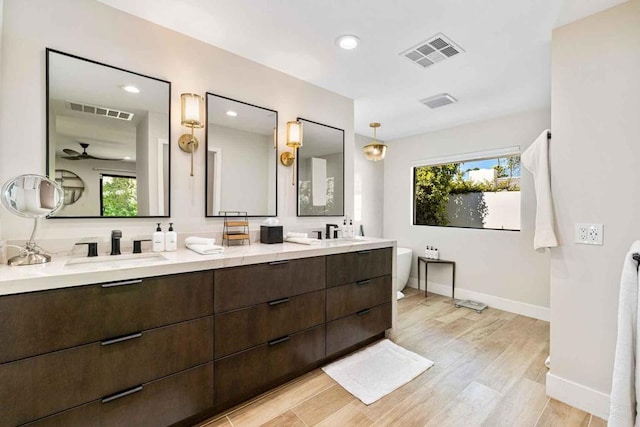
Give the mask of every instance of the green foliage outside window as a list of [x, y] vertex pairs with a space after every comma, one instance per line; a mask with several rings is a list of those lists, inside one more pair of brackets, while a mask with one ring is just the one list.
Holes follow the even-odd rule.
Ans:
[[446, 226], [449, 222], [447, 216], [447, 205], [451, 188], [452, 182], [459, 169], [459, 163], [452, 163], [450, 164], [415, 168], [415, 222], [418, 224], [430, 224]]
[[102, 216], [130, 217], [137, 216], [137, 189], [135, 177], [123, 177], [102, 175]]
[[[415, 167], [414, 172], [414, 224], [445, 226], [450, 224], [449, 215], [452, 213], [447, 211], [450, 195], [458, 195], [472, 193], [482, 193], [502, 191], [520, 191], [519, 179], [520, 175], [520, 155], [512, 156], [483, 161], [471, 161], [429, 166]], [[483, 165], [483, 169], [492, 168], [496, 171], [495, 179], [491, 181], [487, 180], [480, 182], [469, 179], [468, 172], [481, 169], [477, 167], [461, 170], [467, 164], [475, 164], [479, 162], [493, 162], [493, 166]], [[485, 204], [484, 209], [477, 208], [479, 213], [483, 218], [487, 213]]]

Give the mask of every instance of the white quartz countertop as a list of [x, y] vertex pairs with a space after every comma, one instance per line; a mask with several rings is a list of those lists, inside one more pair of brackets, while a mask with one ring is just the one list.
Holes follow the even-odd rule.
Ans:
[[117, 256], [101, 256], [106, 262], [73, 263], [83, 257], [53, 257], [51, 263], [28, 266], [0, 265], [0, 296], [13, 294], [132, 279], [253, 264], [342, 253], [363, 250], [396, 246], [396, 241], [387, 239], [364, 238], [349, 240], [324, 240], [315, 245], [304, 245], [292, 243], [270, 244], [253, 243], [248, 245], [225, 247], [224, 253], [213, 255], [201, 255], [182, 247], [173, 252], [163, 252], [164, 259], [142, 258], [135, 262], [129, 259], [118, 265]]

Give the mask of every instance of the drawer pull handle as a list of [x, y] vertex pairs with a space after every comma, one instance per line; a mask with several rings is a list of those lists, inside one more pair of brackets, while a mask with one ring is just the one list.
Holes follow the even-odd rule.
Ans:
[[104, 404], [127, 396], [141, 391], [143, 390], [143, 386], [139, 384], [139, 386], [108, 396], [101, 399], [101, 402]]
[[281, 304], [286, 303], [290, 301], [289, 297], [285, 297], [277, 300], [275, 300], [268, 302], [268, 305], [271, 306], [275, 306]]
[[356, 313], [358, 317], [359, 316], [360, 316], [370, 313], [371, 309], [364, 309], [366, 310], [362, 310]]
[[289, 340], [290, 338], [289, 336], [285, 336], [268, 342], [269, 347], [270, 346], [273, 346], [278, 344], [283, 343]]
[[122, 342], [127, 341], [133, 339], [139, 338], [142, 336], [142, 332], [138, 332], [140, 333], [136, 333], [111, 339], [107, 340], [101, 341], [101, 346], [105, 346]]
[[366, 280], [357, 281], [356, 283], [358, 286], [370, 284], [372, 280], [368, 279]]
[[131, 285], [142, 283], [142, 279], [136, 279], [134, 280], [130, 280], [122, 281], [107, 283], [101, 285], [102, 288], [106, 288], [122, 286]]
[[371, 252], [371, 250], [361, 250], [363, 251], [358, 251], [357, 254], [370, 254]]
[[280, 265], [289, 263], [289, 260], [281, 260], [277, 261], [269, 262], [269, 265]]

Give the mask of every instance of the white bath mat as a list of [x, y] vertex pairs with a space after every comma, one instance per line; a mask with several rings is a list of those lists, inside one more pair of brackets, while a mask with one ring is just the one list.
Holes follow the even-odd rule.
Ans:
[[371, 404], [410, 381], [432, 366], [433, 362], [417, 354], [398, 346], [389, 340], [385, 339], [369, 347], [323, 367], [322, 370], [331, 377], [350, 393], [367, 405]]

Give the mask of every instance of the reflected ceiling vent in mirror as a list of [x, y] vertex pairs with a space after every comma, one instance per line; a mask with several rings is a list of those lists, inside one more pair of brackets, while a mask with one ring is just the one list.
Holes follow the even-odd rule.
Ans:
[[134, 115], [134, 113], [117, 110], [112, 109], [105, 107], [96, 106], [72, 101], [65, 101], [66, 108], [77, 112], [81, 112], [86, 113], [122, 120], [131, 121]]
[[400, 53], [403, 56], [422, 68], [427, 68], [435, 64], [443, 61], [464, 52], [462, 48], [454, 43], [442, 33], [438, 34]]
[[436, 95], [420, 100], [419, 102], [432, 109], [438, 108], [443, 106], [452, 104], [457, 102], [457, 99], [450, 95], [451, 94], [444, 93]]

